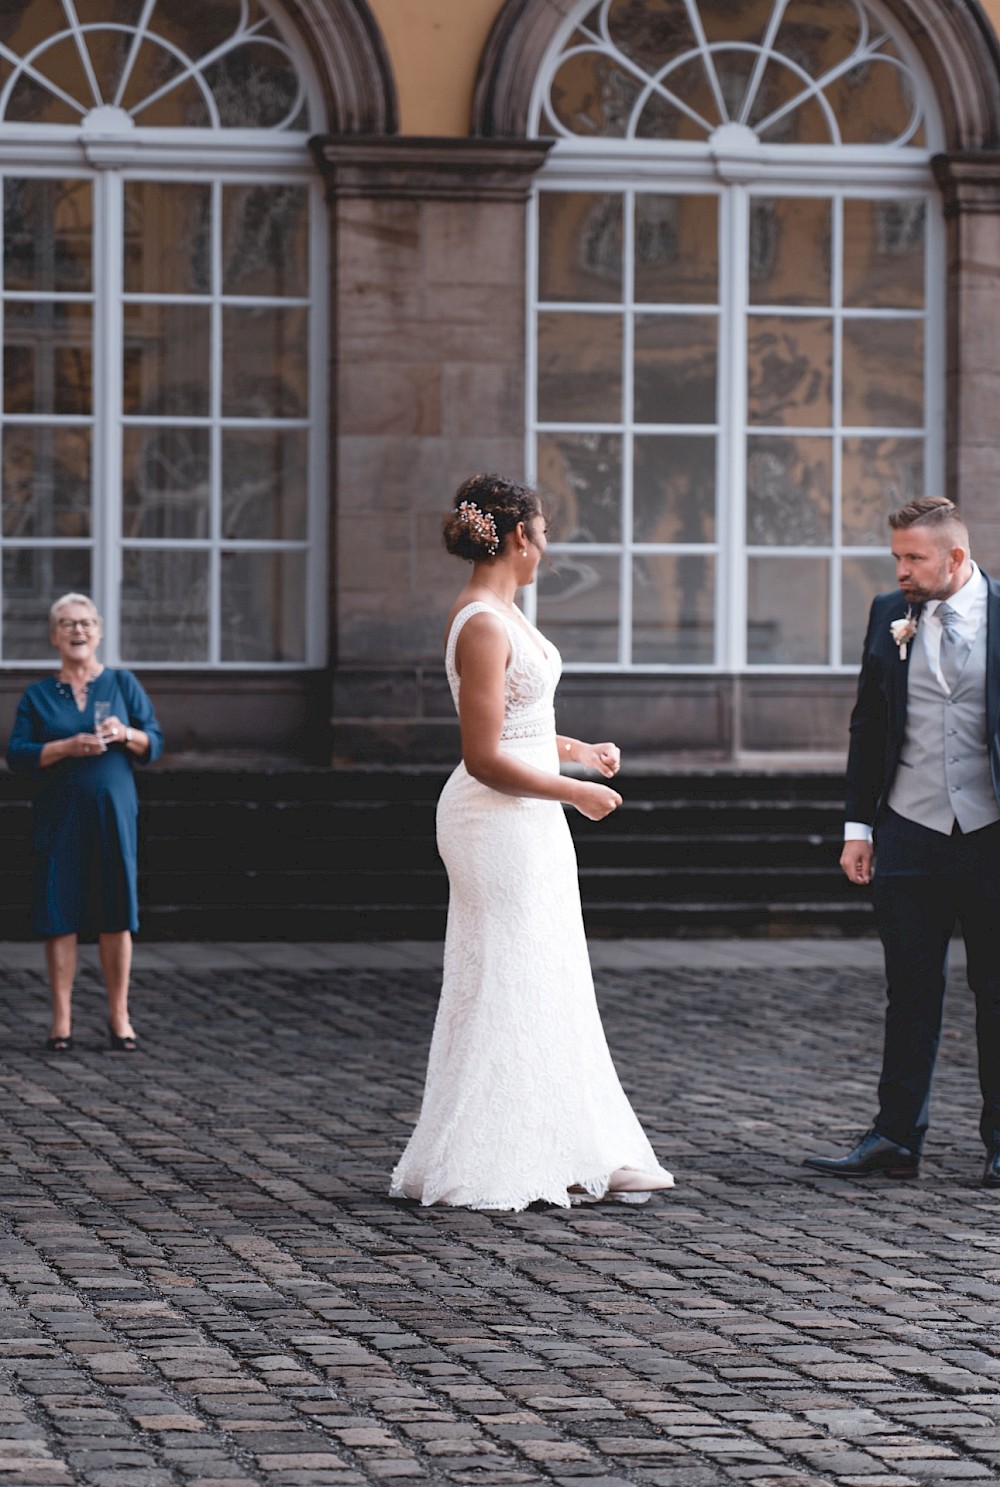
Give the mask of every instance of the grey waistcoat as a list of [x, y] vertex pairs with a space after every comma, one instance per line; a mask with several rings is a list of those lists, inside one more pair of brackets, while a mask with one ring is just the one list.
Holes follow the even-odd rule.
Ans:
[[987, 626], [984, 619], [952, 696], [948, 696], [931, 670], [921, 632], [915, 637], [907, 679], [907, 717], [901, 757], [888, 797], [889, 807], [900, 815], [936, 831], [949, 835], [956, 819], [964, 833], [975, 830], [1000, 820], [1000, 810], [992, 785], [986, 741], [986, 710], [985, 699]]

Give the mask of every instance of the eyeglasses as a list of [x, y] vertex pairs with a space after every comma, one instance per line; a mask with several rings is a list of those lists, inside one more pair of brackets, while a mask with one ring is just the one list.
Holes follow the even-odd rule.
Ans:
[[71, 631], [78, 628], [88, 632], [97, 628], [97, 621], [90, 619], [60, 619], [57, 623], [60, 630], [67, 631]]

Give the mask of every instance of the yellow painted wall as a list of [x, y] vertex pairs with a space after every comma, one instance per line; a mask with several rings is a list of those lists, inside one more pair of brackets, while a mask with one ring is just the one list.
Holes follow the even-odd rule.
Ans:
[[401, 134], [411, 135], [468, 135], [472, 96], [480, 57], [502, 0], [369, 0], [369, 5], [381, 29], [389, 53], [398, 92]]

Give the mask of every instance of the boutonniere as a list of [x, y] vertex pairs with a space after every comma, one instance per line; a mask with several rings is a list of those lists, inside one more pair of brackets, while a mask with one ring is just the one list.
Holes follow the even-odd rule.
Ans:
[[917, 630], [918, 618], [913, 614], [912, 607], [908, 606], [906, 616], [890, 623], [890, 632], [899, 650], [900, 661], [906, 661], [908, 643], [912, 640]]

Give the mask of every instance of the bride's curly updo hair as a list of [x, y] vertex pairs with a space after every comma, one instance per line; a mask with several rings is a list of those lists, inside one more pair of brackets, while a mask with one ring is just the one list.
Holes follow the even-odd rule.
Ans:
[[465, 481], [456, 493], [453, 510], [445, 519], [443, 527], [444, 543], [449, 553], [471, 562], [483, 562], [495, 558], [502, 549], [507, 535], [521, 522], [528, 523], [542, 510], [536, 491], [496, 474], [478, 474]]

